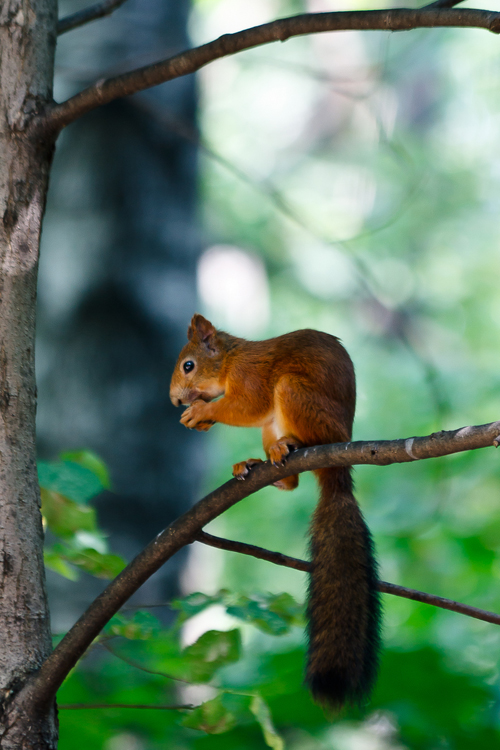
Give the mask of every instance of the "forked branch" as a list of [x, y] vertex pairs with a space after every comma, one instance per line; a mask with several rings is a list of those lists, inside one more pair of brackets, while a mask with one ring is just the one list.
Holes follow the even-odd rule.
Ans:
[[498, 444], [500, 440], [500, 421], [485, 425], [464, 427], [453, 431], [435, 433], [429, 436], [387, 441], [352, 442], [303, 448], [293, 453], [288, 457], [284, 466], [274, 466], [268, 462], [255, 466], [245, 481], [231, 480], [208, 495], [159, 534], [122, 572], [89, 607], [58, 645], [39, 670], [26, 684], [16, 698], [16, 702], [35, 705], [41, 711], [50, 705], [64, 678], [110, 619], [142, 584], [177, 551], [195, 540], [204, 526], [233, 505], [264, 487], [290, 475], [329, 466], [345, 466], [366, 464], [385, 465], [441, 456]]
[[60, 35], [74, 29], [84, 25], [92, 21], [109, 15], [114, 12], [117, 8], [124, 4], [125, 0], [103, 0], [103, 2], [97, 3], [73, 14], [64, 17], [57, 22], [57, 34]]
[[[443, 7], [438, 3], [419, 9], [402, 8], [381, 10], [332, 12], [305, 14], [277, 20], [231, 34], [226, 34], [211, 42], [158, 62], [121, 75], [101, 80], [64, 102], [53, 106], [34, 121], [34, 127], [43, 133], [55, 133], [91, 110], [118, 98], [130, 95], [173, 79], [193, 73], [209, 63], [244, 50], [298, 36], [330, 31], [353, 30], [368, 30], [401, 31], [419, 28], [442, 27], [468, 27], [481, 28], [500, 34], [500, 13], [486, 10]], [[454, 4], [452, 0], [447, 5]]]

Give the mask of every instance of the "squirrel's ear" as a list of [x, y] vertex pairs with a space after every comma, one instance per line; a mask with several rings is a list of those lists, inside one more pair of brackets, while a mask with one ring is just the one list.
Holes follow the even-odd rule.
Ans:
[[216, 333], [216, 329], [209, 321], [199, 314], [195, 314], [188, 329], [188, 340], [198, 340], [206, 345], [210, 348], [213, 348], [212, 343]]

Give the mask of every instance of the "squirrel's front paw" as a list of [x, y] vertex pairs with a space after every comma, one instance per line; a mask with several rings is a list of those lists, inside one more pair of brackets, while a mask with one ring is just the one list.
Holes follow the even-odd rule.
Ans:
[[198, 400], [193, 402], [190, 406], [186, 408], [180, 420], [181, 424], [182, 424], [190, 429], [196, 429], [200, 431], [208, 431], [214, 422], [208, 415], [210, 405], [203, 401]]

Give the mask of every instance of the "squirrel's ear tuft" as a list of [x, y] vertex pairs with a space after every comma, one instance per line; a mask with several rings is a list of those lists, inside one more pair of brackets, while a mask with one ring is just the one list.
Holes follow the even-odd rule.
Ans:
[[216, 329], [209, 321], [199, 314], [195, 314], [188, 329], [188, 341], [197, 340], [201, 343], [205, 344], [211, 348], [211, 345], [216, 334]]

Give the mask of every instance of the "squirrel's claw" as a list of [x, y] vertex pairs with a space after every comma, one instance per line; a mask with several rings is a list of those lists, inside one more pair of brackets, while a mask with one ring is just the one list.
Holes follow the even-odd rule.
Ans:
[[253, 465], [264, 462], [260, 459], [251, 458], [244, 461], [239, 462], [233, 465], [232, 470], [233, 475], [237, 480], [243, 481], [249, 473]]
[[181, 416], [180, 423], [190, 429], [195, 429], [199, 431], [208, 431], [214, 423], [208, 416], [207, 412], [210, 405], [203, 401], [197, 400], [187, 407]]
[[281, 438], [269, 448], [269, 459], [274, 466], [283, 466], [287, 455], [300, 447], [301, 444], [291, 438], [284, 437]]

